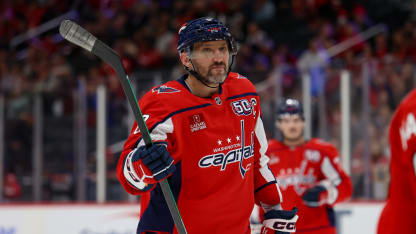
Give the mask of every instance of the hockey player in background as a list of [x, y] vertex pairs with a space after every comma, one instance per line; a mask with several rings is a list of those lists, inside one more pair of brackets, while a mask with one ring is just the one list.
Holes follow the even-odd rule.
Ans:
[[390, 174], [391, 180], [389, 189], [389, 193], [386, 204], [381, 214], [378, 226], [378, 234], [389, 234], [393, 233], [408, 234], [416, 234], [416, 88], [411, 93], [407, 95], [398, 107], [392, 119], [389, 131], [389, 138], [391, 158], [390, 167]]
[[350, 197], [352, 193], [352, 186], [350, 178], [343, 170], [340, 164], [340, 159], [336, 149], [333, 145], [315, 138], [309, 139], [305, 139], [303, 134], [304, 128], [304, 119], [302, 107], [297, 99], [287, 99], [279, 106], [278, 113], [278, 118], [276, 125], [282, 134], [282, 142], [274, 139], [269, 141], [269, 147], [266, 154], [270, 157], [269, 165], [277, 179], [284, 198], [282, 205], [284, 209], [295, 206], [298, 208], [299, 219], [297, 223], [297, 233], [314, 234], [332, 234], [336, 233], [335, 220], [333, 206], [337, 203], [344, 201]]
[[287, 211], [281, 210], [282, 197], [275, 178], [267, 165], [268, 158], [266, 157], [267, 143], [260, 112], [260, 102], [254, 86], [248, 79], [236, 73], [231, 73], [230, 69], [237, 51], [236, 45], [227, 27], [215, 18], [200, 18], [185, 23], [179, 31], [178, 48], [180, 59], [188, 74], [184, 75], [178, 79], [153, 88], [142, 97], [139, 103], [151, 137], [155, 144], [147, 148], [144, 144], [140, 132], [135, 124], [124, 146], [117, 168], [118, 178], [127, 192], [141, 196], [141, 210], [137, 233], [177, 233], [161, 190], [157, 182], [167, 178], [176, 201], [187, 232], [191, 234], [218, 233], [237, 234], [250, 233], [249, 218], [254, 204], [260, 204], [268, 218], [264, 221], [271, 232], [285, 231], [294, 232], [297, 218], [296, 208]]

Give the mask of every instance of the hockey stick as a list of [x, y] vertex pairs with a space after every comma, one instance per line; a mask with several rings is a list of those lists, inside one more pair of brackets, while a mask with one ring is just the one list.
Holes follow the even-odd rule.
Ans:
[[[126, 73], [119, 55], [112, 49], [83, 28], [70, 20], [65, 20], [61, 22], [59, 30], [62, 37], [70, 42], [83, 48], [99, 57], [113, 67], [116, 72], [125, 94], [132, 109], [137, 123], [143, 139], [147, 147], [153, 144], [142, 114], [136, 97], [133, 91], [129, 78]], [[185, 234], [187, 233], [178, 209], [169, 185], [166, 179], [159, 182], [161, 188], [171, 214], [179, 234]]]

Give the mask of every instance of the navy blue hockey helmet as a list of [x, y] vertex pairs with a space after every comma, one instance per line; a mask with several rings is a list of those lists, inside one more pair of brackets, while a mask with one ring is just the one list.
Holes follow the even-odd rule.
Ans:
[[189, 21], [183, 25], [178, 32], [179, 36], [178, 40], [177, 49], [180, 53], [191, 49], [194, 43], [203, 41], [226, 40], [228, 44], [230, 52], [230, 55], [237, 55], [237, 49], [236, 44], [229, 30], [223, 23], [216, 19], [211, 17], [204, 17]]
[[301, 104], [298, 100], [294, 99], [288, 99], [284, 100], [280, 106], [279, 106], [277, 114], [278, 119], [280, 119], [285, 115], [294, 115], [298, 114], [303, 120], [304, 118], [303, 109]]

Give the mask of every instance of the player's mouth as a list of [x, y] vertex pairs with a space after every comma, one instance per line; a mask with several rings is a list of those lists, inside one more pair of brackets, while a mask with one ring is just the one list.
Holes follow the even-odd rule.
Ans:
[[225, 65], [223, 64], [215, 64], [217, 65], [213, 65], [209, 68], [211, 68], [211, 70], [225, 70]]
[[211, 70], [216, 71], [225, 71], [225, 67], [223, 66], [213, 66], [211, 69]]
[[297, 133], [298, 132], [297, 129], [293, 128], [288, 130], [290, 131], [289, 132], [293, 134]]

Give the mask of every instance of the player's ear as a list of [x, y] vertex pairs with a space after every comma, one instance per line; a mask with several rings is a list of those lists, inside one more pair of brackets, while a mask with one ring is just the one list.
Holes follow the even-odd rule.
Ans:
[[180, 52], [180, 59], [183, 65], [189, 68], [191, 67], [191, 63], [189, 57], [187, 53], [182, 52], [181, 54]]

